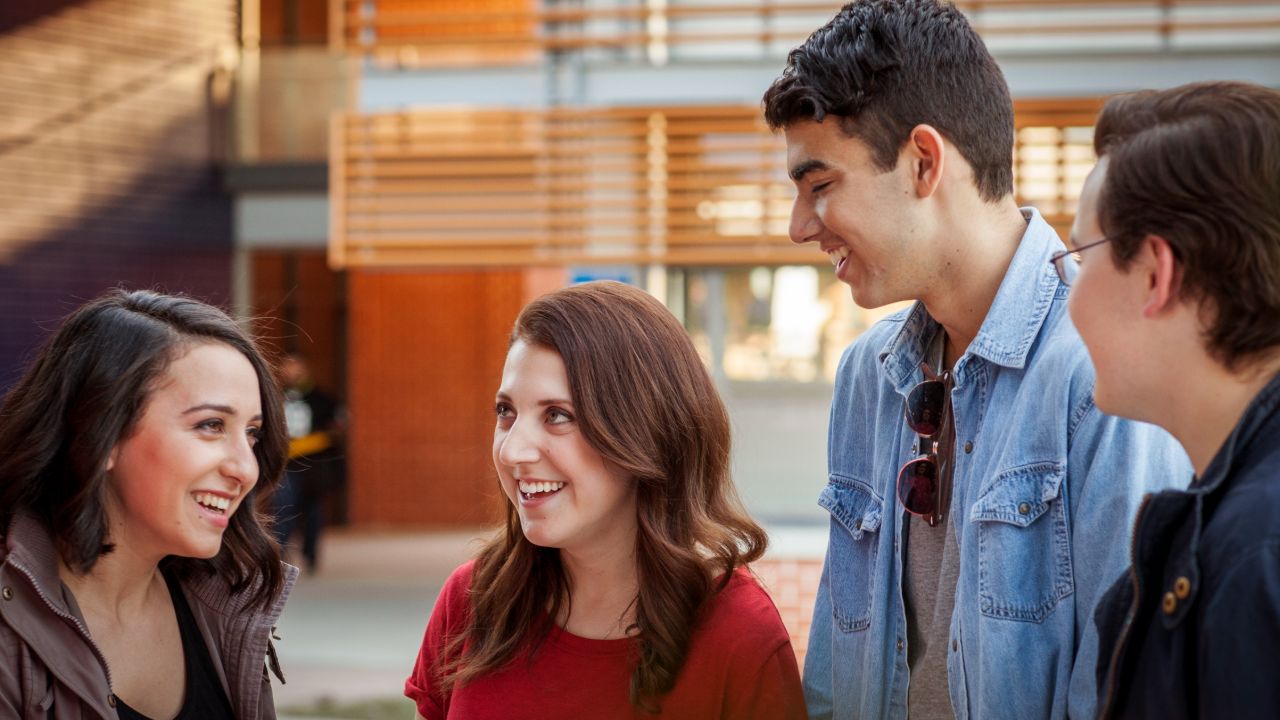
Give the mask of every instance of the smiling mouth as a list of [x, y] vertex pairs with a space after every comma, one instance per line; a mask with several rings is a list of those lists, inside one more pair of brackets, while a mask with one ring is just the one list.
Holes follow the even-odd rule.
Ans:
[[229, 510], [231, 502], [230, 499], [207, 493], [194, 493], [195, 502], [203, 508], [213, 513], [221, 515], [229, 514]]
[[536, 482], [530, 483], [522, 481], [518, 483], [521, 496], [528, 501], [537, 498], [547, 497], [561, 490], [567, 484], [563, 482]]
[[849, 248], [845, 247], [838, 247], [828, 251], [827, 253], [832, 265], [838, 268], [846, 261], [849, 256], [850, 252]]

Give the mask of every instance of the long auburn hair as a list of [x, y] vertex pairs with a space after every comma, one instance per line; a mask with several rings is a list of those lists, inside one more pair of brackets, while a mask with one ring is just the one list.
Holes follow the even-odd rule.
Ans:
[[284, 581], [278, 546], [264, 528], [265, 501], [278, 483], [288, 451], [281, 392], [253, 339], [221, 310], [190, 298], [143, 291], [113, 289], [76, 310], [65, 320], [0, 407], [0, 534], [6, 532], [16, 511], [29, 512], [47, 528], [65, 565], [80, 573], [88, 572], [101, 556], [111, 552], [106, 506], [109, 453], [132, 433], [145, 408], [153, 388], [174, 360], [195, 344], [219, 342], [239, 351], [252, 364], [259, 386], [262, 411], [262, 428], [254, 449], [260, 477], [239, 511], [231, 517], [219, 553], [212, 559], [168, 557], [161, 563], [181, 577], [216, 574], [225, 580], [233, 592], [250, 591], [244, 609], [267, 605], [282, 593]]
[[[735, 569], [761, 557], [768, 537], [744, 510], [730, 477], [730, 425], [725, 407], [683, 327], [663, 305], [645, 292], [622, 283], [603, 281], [568, 287], [533, 300], [519, 315], [510, 339], [555, 350], [563, 360], [579, 427], [589, 445], [636, 482], [638, 592], [632, 634], [637, 662], [630, 681], [630, 700], [634, 706], [657, 713], [657, 701], [674, 687], [702, 608], [712, 595], [729, 583]], [[459, 685], [506, 666], [527, 649], [531, 661], [573, 591], [556, 549], [535, 546], [523, 536], [517, 511], [507, 502], [504, 529], [480, 551], [474, 565], [468, 626], [447, 647], [441, 675], [447, 687]]]

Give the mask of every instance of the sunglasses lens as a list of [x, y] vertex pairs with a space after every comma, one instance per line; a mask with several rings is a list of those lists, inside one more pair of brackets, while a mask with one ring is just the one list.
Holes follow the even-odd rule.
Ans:
[[913, 431], [925, 437], [933, 437], [940, 429], [945, 396], [945, 387], [942, 381], [933, 380], [923, 382], [913, 388], [906, 399], [906, 422]]
[[937, 465], [932, 457], [925, 457], [907, 463], [900, 472], [897, 483], [898, 498], [904, 508], [914, 514], [928, 516], [935, 514], [938, 496]]

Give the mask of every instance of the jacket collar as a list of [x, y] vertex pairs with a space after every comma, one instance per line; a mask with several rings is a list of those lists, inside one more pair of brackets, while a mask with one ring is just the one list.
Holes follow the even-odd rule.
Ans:
[[[1047, 316], [1061, 284], [1049, 260], [1052, 254], [1065, 248], [1056, 232], [1034, 208], [1022, 208], [1027, 227], [978, 333], [956, 365], [957, 384], [964, 384], [964, 370], [968, 356], [980, 357], [994, 364], [1012, 368], [1024, 368], [1031, 349]], [[900, 329], [892, 336], [879, 355], [887, 377], [898, 392], [905, 393], [913, 383], [930, 338], [940, 325], [928, 313], [923, 304], [917, 300]]]
[[[0, 538], [9, 551], [3, 562], [16, 568], [33, 581], [36, 592], [44, 596], [57, 612], [74, 619], [78, 627], [71, 622], [50, 623], [36, 607], [16, 630], [56, 675], [84, 700], [108, 718], [116, 714], [104, 704], [109, 689], [104, 661], [94, 652], [79, 607], [65, 589], [58, 572], [59, 562], [55, 542], [45, 525], [25, 510], [15, 513], [6, 532]], [[247, 598], [253, 590], [233, 594], [224, 579], [214, 574], [189, 578], [182, 582], [202, 635], [238, 717], [256, 717], [261, 713], [262, 661], [268, 657], [270, 636], [300, 572], [296, 567], [284, 563], [285, 588], [266, 610], [247, 611]], [[274, 673], [284, 682], [277, 662], [272, 662]]]

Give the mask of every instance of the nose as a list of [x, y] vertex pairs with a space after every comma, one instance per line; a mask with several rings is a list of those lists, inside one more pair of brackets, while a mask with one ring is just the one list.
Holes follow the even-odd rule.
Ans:
[[532, 424], [517, 418], [510, 427], [505, 430], [499, 430], [501, 437], [494, 438], [498, 444], [496, 456], [499, 462], [503, 465], [509, 467], [536, 462], [541, 457], [532, 428]]
[[247, 437], [242, 435], [240, 439], [231, 441], [222, 464], [222, 474], [242, 486], [242, 493], [247, 493], [258, 480], [259, 470], [259, 464], [252, 445]]
[[823, 227], [812, 203], [798, 194], [793, 204], [789, 227], [790, 238], [793, 243], [802, 244], [818, 240]]

